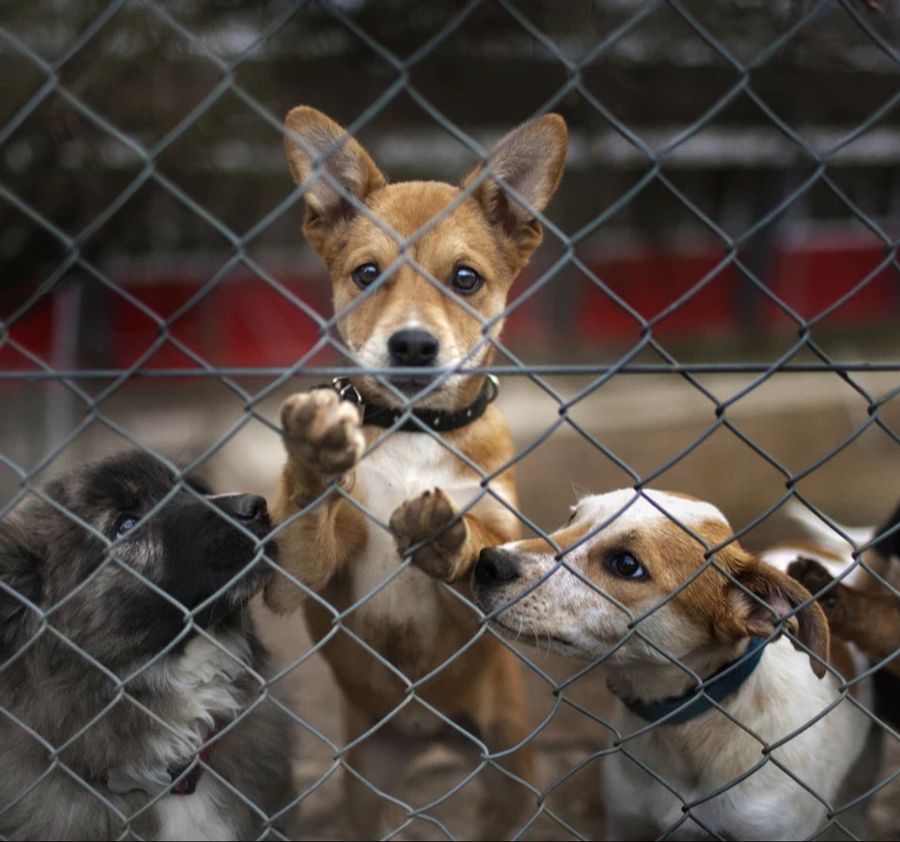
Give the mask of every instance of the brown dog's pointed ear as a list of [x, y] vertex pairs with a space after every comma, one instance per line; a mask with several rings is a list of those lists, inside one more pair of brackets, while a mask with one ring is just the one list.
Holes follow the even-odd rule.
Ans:
[[[493, 150], [486, 165], [479, 167], [467, 176], [463, 183], [464, 188], [488, 173], [472, 194], [481, 205], [490, 223], [499, 228], [512, 244], [519, 263], [523, 266], [542, 237], [542, 229], [534, 216], [545, 208], [558, 186], [564, 169], [568, 141], [566, 123], [558, 114], [548, 114], [516, 129], [504, 137]], [[512, 188], [528, 204], [524, 205], [505, 190], [501, 183], [491, 176], [496, 176]]]
[[[729, 571], [736, 581], [728, 583], [727, 616], [722, 624], [736, 637], [754, 636], [767, 637], [774, 633], [779, 621], [789, 615], [800, 604], [812, 600], [812, 596], [800, 583], [776, 568], [749, 555], [738, 568]], [[810, 664], [813, 671], [820, 679], [826, 672], [823, 662], [829, 659], [830, 645], [828, 622], [818, 602], [812, 601], [807, 606], [786, 620], [786, 628], [810, 653]]]
[[289, 166], [295, 182], [303, 187], [307, 208], [306, 227], [323, 235], [337, 222], [354, 214], [355, 210], [351, 202], [335, 187], [334, 182], [338, 183], [343, 191], [359, 201], [364, 201], [367, 195], [385, 184], [385, 178], [363, 147], [338, 124], [317, 110], [306, 106], [298, 106], [290, 111], [285, 120], [285, 145]]

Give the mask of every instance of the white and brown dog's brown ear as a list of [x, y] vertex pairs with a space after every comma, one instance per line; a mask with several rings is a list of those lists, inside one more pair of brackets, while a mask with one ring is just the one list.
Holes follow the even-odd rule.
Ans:
[[[717, 625], [720, 632], [733, 637], [757, 636], [767, 637], [774, 633], [780, 619], [787, 617], [800, 605], [813, 599], [811, 594], [798, 582], [778, 569], [748, 554], [738, 566], [729, 570], [735, 581], [727, 585], [727, 608]], [[830, 650], [829, 628], [825, 615], [818, 603], [812, 600], [807, 606], [786, 620], [786, 625], [792, 636], [806, 647], [810, 655], [810, 664], [813, 671], [820, 679], [827, 672], [823, 663], [828, 661]], [[804, 651], [796, 642], [795, 648]]]
[[386, 179], [362, 146], [346, 132], [344, 128], [316, 109], [306, 106], [298, 106], [290, 111], [285, 120], [285, 147], [291, 172], [296, 183], [304, 187], [304, 196], [307, 205], [306, 232], [313, 245], [320, 251], [324, 240], [337, 223], [354, 215], [356, 211], [352, 203], [334, 186], [336, 181], [345, 193], [362, 202], [372, 192], [385, 185]]
[[[542, 239], [542, 230], [534, 215], [544, 209], [557, 189], [564, 169], [568, 142], [567, 128], [564, 119], [556, 114], [549, 114], [517, 128], [504, 137], [493, 150], [486, 165], [479, 167], [467, 176], [463, 183], [463, 188], [487, 175], [472, 194], [483, 208], [490, 223], [499, 228], [511, 244], [518, 264], [523, 266]], [[514, 199], [492, 175], [499, 178], [513, 189], [528, 205]]]

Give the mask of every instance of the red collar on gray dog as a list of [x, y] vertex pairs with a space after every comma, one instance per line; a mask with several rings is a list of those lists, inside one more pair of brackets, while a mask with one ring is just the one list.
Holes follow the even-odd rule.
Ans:
[[208, 738], [206, 746], [200, 751], [197, 758], [186, 764], [169, 768], [168, 772], [173, 781], [177, 781], [170, 791], [171, 795], [190, 795], [194, 793], [205, 769], [200, 761], [208, 764], [214, 749], [215, 743], [210, 741], [215, 737], [217, 732], [213, 732]]
[[[318, 387], [334, 389], [342, 399], [352, 402], [362, 410], [364, 425], [371, 425], [387, 429], [392, 428], [398, 431], [420, 433], [430, 430], [437, 432], [446, 432], [464, 427], [482, 417], [490, 403], [496, 399], [499, 391], [499, 381], [492, 375], [487, 375], [483, 386], [474, 402], [461, 410], [451, 411], [424, 408], [412, 409], [395, 408], [366, 402], [348, 378], [335, 378], [331, 384]], [[406, 420], [400, 423], [405, 416]]]
[[214, 750], [220, 730], [217, 726], [207, 737], [203, 748], [185, 763], [164, 767], [157, 767], [152, 764], [136, 768], [126, 765], [111, 769], [107, 778], [106, 785], [113, 792], [121, 794], [138, 791], [142, 791], [153, 797], [165, 794], [176, 795], [190, 795], [195, 792], [204, 771], [203, 764], [209, 762]]

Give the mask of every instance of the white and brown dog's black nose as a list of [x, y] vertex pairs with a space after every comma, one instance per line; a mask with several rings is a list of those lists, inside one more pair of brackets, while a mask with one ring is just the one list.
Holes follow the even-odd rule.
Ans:
[[479, 585], [484, 586], [501, 585], [518, 579], [520, 575], [518, 563], [514, 553], [500, 548], [486, 548], [481, 551], [474, 573], [475, 582]]
[[388, 349], [392, 365], [406, 367], [422, 367], [435, 365], [438, 357], [440, 346], [438, 339], [426, 330], [417, 328], [399, 330], [392, 334], [387, 342]]

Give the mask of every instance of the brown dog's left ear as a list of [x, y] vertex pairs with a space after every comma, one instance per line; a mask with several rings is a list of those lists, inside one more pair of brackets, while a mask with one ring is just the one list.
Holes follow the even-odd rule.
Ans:
[[[728, 583], [728, 615], [726, 625], [738, 635], [767, 637], [773, 634], [780, 619], [786, 617], [799, 605], [812, 599], [811, 594], [798, 582], [778, 569], [755, 558], [749, 556], [745, 563], [729, 572], [739, 584]], [[810, 667], [820, 679], [826, 672], [823, 662], [829, 659], [830, 645], [828, 622], [818, 602], [813, 601], [786, 621], [787, 629], [810, 651]], [[796, 643], [795, 648], [802, 651]]]
[[[558, 114], [548, 114], [516, 129], [504, 137], [493, 150], [486, 165], [479, 167], [467, 176], [463, 183], [463, 188], [487, 174], [473, 194], [482, 207], [491, 224], [501, 229], [503, 234], [511, 240], [518, 261], [522, 266], [542, 239], [542, 230], [534, 215], [544, 209], [557, 188], [564, 168], [568, 142], [566, 123]], [[502, 185], [490, 175], [498, 176], [526, 202], [527, 207], [508, 194]]]

